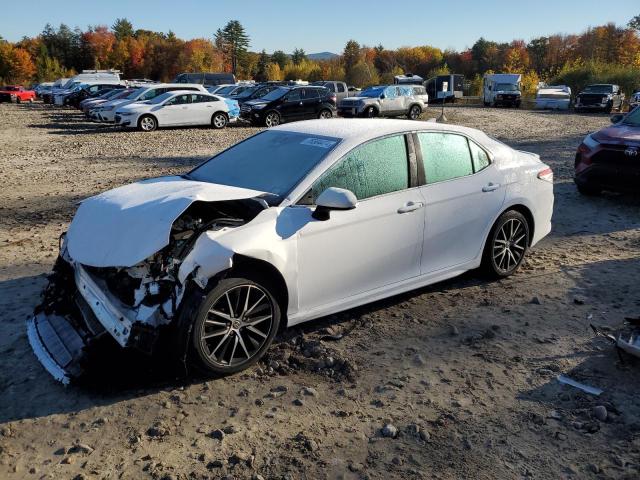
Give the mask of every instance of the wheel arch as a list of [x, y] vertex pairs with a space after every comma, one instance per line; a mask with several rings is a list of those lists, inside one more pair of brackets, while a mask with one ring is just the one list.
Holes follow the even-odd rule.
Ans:
[[157, 128], [158, 127], [160, 126], [159, 122], [158, 117], [151, 113], [144, 113], [140, 115], [139, 115], [136, 126], [139, 127], [140, 127], [140, 123], [143, 118], [147, 116], [151, 117], [155, 120]]
[[227, 272], [226, 276], [232, 275], [257, 274], [265, 277], [273, 289], [272, 293], [278, 302], [282, 315], [282, 322], [281, 327], [286, 327], [287, 321], [287, 315], [289, 300], [289, 291], [285, 280], [281, 272], [273, 265], [267, 261], [240, 254], [233, 254], [233, 265]]
[[228, 112], [227, 112], [223, 110], [217, 110], [212, 114], [211, 119], [212, 122], [214, 117], [214, 116], [220, 113], [226, 116], [228, 122], [230, 118]]
[[529, 230], [529, 246], [531, 246], [532, 241], [534, 237], [535, 227], [535, 222], [533, 214], [531, 210], [527, 206], [522, 203], [515, 203], [504, 208], [500, 213], [494, 222], [494, 226], [498, 218], [503, 214], [508, 211], [513, 210], [518, 212], [522, 214], [525, 218], [528, 224]]

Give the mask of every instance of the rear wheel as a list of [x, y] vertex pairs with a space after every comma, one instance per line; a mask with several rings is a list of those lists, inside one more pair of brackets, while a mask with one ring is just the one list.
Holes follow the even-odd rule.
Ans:
[[223, 279], [205, 296], [198, 308], [193, 323], [191, 338], [192, 355], [196, 366], [212, 374], [229, 374], [238, 372], [257, 362], [264, 354], [269, 347], [278, 329], [281, 315], [279, 306], [266, 282], [257, 276], [253, 278], [240, 277]]
[[277, 112], [273, 111], [266, 114], [265, 119], [265, 126], [271, 128], [269, 127], [274, 127], [279, 125], [281, 123], [281, 119], [280, 116]]
[[217, 129], [221, 129], [227, 126], [228, 123], [228, 119], [227, 115], [223, 112], [216, 112], [212, 117], [211, 123], [213, 127]]
[[22, 103], [22, 101], [20, 97], [18, 95], [16, 98], [16, 103], [18, 104]]
[[375, 108], [375, 107], [370, 106], [365, 109], [365, 116], [368, 118], [373, 118], [377, 116], [377, 111]]
[[148, 132], [154, 131], [157, 127], [157, 121], [152, 115], [146, 115], [141, 117], [138, 123], [139, 129], [143, 131]]
[[319, 114], [318, 118], [321, 119], [329, 119], [333, 117], [333, 113], [328, 109], [324, 109], [320, 111]]
[[519, 211], [509, 210], [501, 215], [493, 226], [486, 243], [483, 258], [482, 267], [486, 273], [495, 278], [502, 278], [512, 275], [518, 268], [523, 260], [529, 244], [529, 226], [527, 220]]
[[417, 105], [413, 105], [409, 110], [407, 117], [412, 120], [415, 120], [419, 118], [422, 113], [422, 109]]

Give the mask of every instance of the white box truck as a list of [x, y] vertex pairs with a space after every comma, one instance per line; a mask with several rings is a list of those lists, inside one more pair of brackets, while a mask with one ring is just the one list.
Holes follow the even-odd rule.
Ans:
[[519, 108], [521, 104], [521, 74], [484, 74], [483, 85], [483, 102], [485, 106], [507, 106]]

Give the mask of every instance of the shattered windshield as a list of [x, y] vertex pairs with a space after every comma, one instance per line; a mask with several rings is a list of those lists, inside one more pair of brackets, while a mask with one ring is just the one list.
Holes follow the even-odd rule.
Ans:
[[364, 97], [376, 98], [380, 96], [380, 95], [384, 93], [385, 87], [381, 87], [383, 88], [372, 88], [359, 92], [357, 96]]
[[267, 130], [227, 149], [190, 172], [184, 177], [194, 180], [256, 190], [273, 194], [281, 200], [320, 162], [332, 151], [341, 139], [317, 135], [283, 131]]

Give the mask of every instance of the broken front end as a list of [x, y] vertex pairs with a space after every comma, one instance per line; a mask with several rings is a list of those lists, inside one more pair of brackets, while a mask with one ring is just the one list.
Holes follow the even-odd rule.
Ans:
[[163, 331], [169, 331], [176, 323], [188, 288], [202, 288], [191, 281], [193, 271], [185, 278], [179, 275], [180, 268], [199, 236], [205, 232], [233, 229], [250, 221], [264, 208], [263, 203], [253, 200], [238, 200], [218, 203], [195, 202], [172, 224], [168, 244], [145, 260], [130, 267], [95, 267], [75, 261], [69, 253], [67, 236], [63, 234], [60, 243], [60, 253], [43, 294], [43, 301], [35, 310], [34, 315], [27, 323], [28, 338], [36, 356], [53, 377], [66, 384], [83, 374], [90, 346], [103, 337], [111, 337], [120, 347], [136, 349], [149, 354], [153, 352]]

